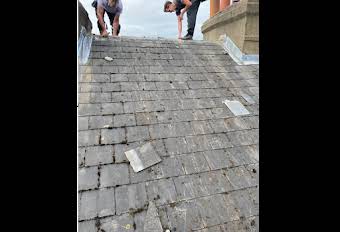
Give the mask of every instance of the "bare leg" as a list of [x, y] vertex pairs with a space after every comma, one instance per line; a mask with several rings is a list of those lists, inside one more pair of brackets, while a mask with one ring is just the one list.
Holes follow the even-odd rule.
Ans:
[[119, 15], [116, 15], [114, 18], [112, 26], [113, 30], [112, 31], [112, 36], [118, 36], [119, 20]]

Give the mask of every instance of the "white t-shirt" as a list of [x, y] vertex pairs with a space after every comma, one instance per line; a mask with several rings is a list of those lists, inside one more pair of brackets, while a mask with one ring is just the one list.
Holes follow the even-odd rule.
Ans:
[[120, 15], [122, 13], [123, 9], [122, 1], [121, 0], [117, 0], [117, 2], [115, 6], [114, 7], [110, 7], [108, 3], [108, 0], [98, 0], [97, 2], [98, 6], [100, 6], [104, 8], [104, 10], [108, 12], [113, 14]]

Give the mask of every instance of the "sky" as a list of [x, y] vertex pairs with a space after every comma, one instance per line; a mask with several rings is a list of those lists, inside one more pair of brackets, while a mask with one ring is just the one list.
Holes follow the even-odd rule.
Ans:
[[[178, 34], [177, 23], [177, 18], [175, 13], [166, 13], [162, 11], [166, 0], [122, 0], [123, 6], [123, 12], [120, 18], [121, 30], [119, 35], [123, 36], [152, 37], [160, 37], [173, 39], [177, 39]], [[209, 0], [201, 3], [198, 11], [194, 35], [194, 40], [203, 40], [203, 35], [201, 32], [201, 26], [209, 17]], [[99, 31], [97, 25], [97, 21], [94, 8], [90, 5], [94, 0], [80, 0], [80, 1], [88, 13], [92, 24], [92, 33], [99, 34]], [[183, 37], [187, 32], [187, 19], [185, 13], [184, 18], [182, 32]], [[104, 20], [109, 24], [108, 16], [105, 14]], [[111, 27], [108, 27], [108, 32], [111, 32]]]

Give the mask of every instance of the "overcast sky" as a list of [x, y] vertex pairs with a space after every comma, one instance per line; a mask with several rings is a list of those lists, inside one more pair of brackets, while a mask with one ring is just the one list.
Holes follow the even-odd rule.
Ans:
[[[144, 36], [149, 37], [160, 37], [176, 39], [178, 34], [177, 25], [177, 19], [175, 13], [163, 13], [163, 7], [166, 0], [122, 0], [123, 6], [123, 12], [120, 18], [121, 30], [120, 35], [125, 36], [136, 36], [140, 37]], [[200, 40], [204, 38], [201, 32], [201, 26], [209, 17], [209, 0], [201, 3], [197, 16], [196, 25], [194, 35], [194, 40]], [[91, 4], [94, 0], [80, 0], [80, 1], [88, 13], [92, 24], [92, 33], [99, 34], [99, 32], [96, 21], [95, 11]], [[185, 14], [183, 23], [182, 36], [184, 36], [187, 32], [187, 19]], [[109, 25], [109, 19], [105, 13], [105, 20]], [[111, 32], [111, 27], [109, 27], [109, 32]]]

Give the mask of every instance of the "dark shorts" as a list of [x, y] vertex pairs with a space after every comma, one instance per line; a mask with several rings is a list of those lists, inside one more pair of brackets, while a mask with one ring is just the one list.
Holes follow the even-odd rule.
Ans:
[[105, 11], [105, 10], [104, 8], [104, 12], [107, 13], [108, 17], [109, 17], [110, 25], [112, 25], [115, 17], [115, 14], [113, 14], [109, 12]]

